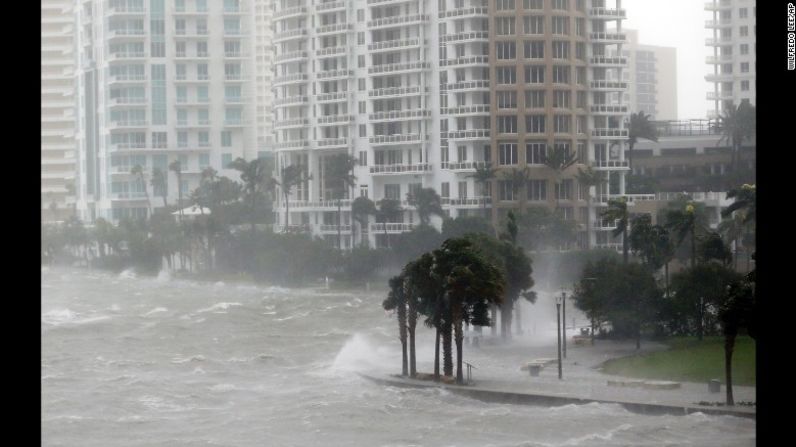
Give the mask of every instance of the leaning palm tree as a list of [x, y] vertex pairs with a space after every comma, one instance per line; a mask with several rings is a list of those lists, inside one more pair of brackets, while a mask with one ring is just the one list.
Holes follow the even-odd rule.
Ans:
[[257, 217], [256, 210], [257, 199], [263, 195], [263, 191], [270, 180], [270, 174], [267, 170], [266, 166], [262, 159], [258, 158], [247, 162], [245, 159], [239, 157], [230, 163], [228, 167], [239, 172], [240, 178], [243, 183], [245, 194], [249, 200], [250, 206], [249, 212], [252, 236], [255, 234]]
[[638, 112], [631, 115], [628, 124], [629, 135], [628, 142], [628, 160], [629, 166], [632, 171], [632, 159], [633, 149], [639, 138], [657, 142], [658, 140], [657, 129], [649, 119], [651, 115], [646, 115], [641, 111]]
[[[554, 181], [557, 189], [560, 189], [561, 178], [566, 170], [577, 163], [577, 154], [569, 151], [566, 147], [560, 146], [548, 146], [547, 149], [544, 164], [554, 172], [555, 177]], [[559, 208], [559, 198], [560, 194], [556, 193], [556, 212]]]
[[[579, 168], [576, 176], [579, 186], [587, 188], [587, 209], [591, 211], [592, 203], [591, 187], [597, 187], [606, 181], [605, 180], [599, 171], [594, 171], [590, 165], [584, 170]], [[592, 241], [591, 237], [592, 231], [592, 223], [591, 218], [587, 215], [587, 233], [588, 237], [587, 248], [592, 249]]]
[[387, 297], [382, 304], [383, 308], [388, 311], [396, 310], [396, 314], [399, 328], [399, 337], [402, 347], [402, 375], [407, 377], [408, 373], [407, 338], [407, 307], [406, 296], [404, 286], [405, 278], [402, 274], [394, 277], [389, 280], [389, 285], [390, 289]]
[[168, 208], [167, 199], [167, 178], [164, 172], [158, 167], [154, 167], [152, 171], [152, 177], [150, 181], [153, 188], [153, 195], [158, 195], [162, 196], [164, 209]]
[[689, 202], [683, 210], [679, 209], [668, 210], [665, 216], [665, 227], [674, 232], [677, 238], [678, 244], [682, 244], [686, 237], [690, 236], [691, 250], [691, 269], [695, 266], [697, 257], [696, 252], [696, 246], [697, 232], [701, 230], [702, 226], [694, 204]]
[[496, 178], [497, 169], [491, 167], [493, 166], [488, 162], [483, 165], [476, 166], [475, 173], [467, 176], [469, 178], [473, 178], [477, 184], [481, 185], [483, 210], [486, 218], [486, 193], [489, 182]]
[[731, 217], [723, 219], [719, 224], [717, 229], [724, 239], [727, 244], [732, 244], [734, 249], [733, 258], [733, 269], [737, 270], [739, 247], [745, 233], [746, 225], [744, 222], [745, 217], [743, 213], [735, 213]]
[[385, 247], [389, 249], [389, 239], [387, 229], [388, 222], [402, 214], [403, 210], [398, 200], [385, 198], [380, 200], [378, 203], [379, 208], [376, 215], [382, 220], [384, 227]]
[[421, 188], [413, 192], [407, 193], [407, 200], [408, 204], [415, 207], [419, 216], [421, 225], [428, 225], [432, 214], [440, 216], [444, 216], [444, 212], [442, 208], [440, 197], [433, 188]]
[[756, 185], [744, 184], [741, 188], [728, 191], [727, 198], [735, 199], [732, 204], [722, 211], [722, 216], [726, 217], [739, 210], [743, 211], [743, 222], [747, 223], [755, 221], [756, 217]]
[[[364, 235], [368, 222], [369, 216], [376, 214], [376, 208], [374, 202], [364, 196], [360, 196], [353, 200], [351, 207], [352, 219], [358, 223], [360, 228], [360, 234]], [[361, 244], [367, 244], [367, 239], [363, 237]]]
[[331, 155], [326, 159], [325, 172], [326, 181], [332, 185], [338, 209], [337, 216], [337, 231], [338, 235], [337, 242], [338, 249], [342, 250], [342, 201], [349, 190], [354, 187], [356, 181], [356, 177], [353, 173], [353, 169], [358, 160], [346, 153]]
[[756, 112], [755, 107], [746, 102], [742, 102], [737, 106], [731, 105], [724, 110], [719, 118], [718, 127], [722, 134], [722, 136], [717, 145], [728, 143], [732, 146], [732, 171], [736, 173], [739, 159], [741, 145], [744, 140], [749, 139], [755, 134], [756, 128]]
[[285, 223], [283, 232], [288, 232], [289, 226], [289, 199], [292, 189], [311, 179], [312, 181], [312, 175], [307, 173], [304, 166], [300, 165], [291, 165], [284, 167], [281, 171], [281, 181], [278, 183], [281, 187], [282, 193], [284, 197], [285, 209]]
[[147, 187], [147, 183], [144, 177], [144, 168], [139, 164], [137, 164], [130, 169], [130, 174], [138, 177], [138, 181], [143, 187], [147, 205], [148, 215], [151, 216], [152, 214], [152, 208], [149, 196]]
[[178, 203], [180, 220], [182, 221], [183, 217], [182, 188], [182, 169], [181, 164], [179, 160], [175, 160], [169, 164], [169, 170], [175, 172], [177, 179]]
[[622, 198], [609, 200], [608, 206], [601, 214], [601, 218], [616, 222], [617, 227], [612, 232], [614, 238], [620, 234], [622, 235], [623, 257], [623, 263], [627, 264], [629, 259], [628, 256], [628, 239], [629, 215], [627, 205], [626, 197], [620, 197]]

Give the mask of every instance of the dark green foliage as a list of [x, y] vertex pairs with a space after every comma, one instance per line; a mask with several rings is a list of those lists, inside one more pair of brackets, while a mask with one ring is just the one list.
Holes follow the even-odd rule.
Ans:
[[574, 239], [576, 224], [575, 220], [565, 220], [557, 213], [545, 207], [532, 206], [527, 208], [524, 213], [517, 216], [518, 233], [517, 238], [517, 243], [529, 251], [558, 250], [559, 246]]
[[394, 262], [400, 265], [404, 264], [418, 257], [423, 253], [438, 248], [443, 241], [443, 238], [440, 232], [430, 225], [421, 225], [416, 227], [411, 231], [395, 235], [394, 244], [392, 250], [394, 254]]
[[442, 237], [445, 239], [461, 237], [469, 233], [473, 233], [494, 234], [490, 222], [483, 217], [475, 216], [465, 216], [452, 219], [444, 219], [442, 227]]
[[444, 212], [441, 205], [441, 199], [440, 197], [433, 188], [422, 188], [418, 190], [407, 194], [407, 200], [409, 205], [415, 207], [419, 216], [421, 226], [429, 224], [431, 215], [443, 216]]
[[[716, 309], [724, 299], [728, 286], [740, 280], [741, 275], [728, 268], [716, 263], [704, 263], [675, 274], [672, 278], [672, 296], [667, 302], [663, 319], [668, 325], [671, 333], [679, 335], [702, 335], [715, 333], [715, 327], [717, 322]], [[704, 318], [705, 323], [701, 324]]]
[[719, 234], [716, 232], [710, 231], [698, 245], [698, 260], [703, 263], [711, 261], [716, 261], [723, 265], [728, 266], [732, 263], [733, 256], [731, 251], [726, 245]]

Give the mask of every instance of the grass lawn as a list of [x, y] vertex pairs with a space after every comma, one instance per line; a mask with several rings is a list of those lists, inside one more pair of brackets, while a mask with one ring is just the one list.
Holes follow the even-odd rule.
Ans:
[[[724, 344], [723, 337], [705, 337], [701, 343], [694, 337], [674, 337], [663, 341], [670, 347], [668, 350], [610, 360], [604, 363], [602, 372], [610, 374], [636, 378], [693, 382], [706, 382], [711, 379], [720, 379], [724, 384]], [[756, 346], [754, 340], [747, 336], [737, 337], [733, 357], [733, 384], [754, 386], [756, 382], [755, 350]]]

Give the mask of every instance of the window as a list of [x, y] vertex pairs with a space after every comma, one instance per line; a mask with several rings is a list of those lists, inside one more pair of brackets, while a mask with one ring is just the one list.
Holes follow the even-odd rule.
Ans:
[[497, 35], [515, 35], [515, 20], [513, 16], [511, 17], [499, 17], [495, 18], [495, 26]]
[[208, 52], [208, 45], [206, 41], [199, 41], [201, 42], [197, 42], [196, 53], [197, 51], [197, 57], [208, 57], [209, 53]]
[[569, 35], [569, 17], [552, 17], [552, 34], [559, 35]]
[[467, 192], [467, 182], [465, 181], [461, 181], [463, 182], [458, 182], [458, 197], [461, 199], [466, 199], [468, 195]]
[[196, 91], [197, 93], [197, 101], [200, 102], [209, 102], [208, 86], [198, 86]]
[[460, 162], [466, 162], [467, 160], [467, 147], [465, 146], [458, 146], [457, 149], [457, 161]]
[[523, 0], [523, 5], [524, 9], [529, 10], [541, 10], [544, 8], [543, 4], [544, 0]]
[[200, 80], [208, 80], [209, 78], [208, 69], [208, 65], [206, 64], [198, 64], [197, 67], [197, 79]]
[[499, 163], [501, 165], [516, 165], [518, 162], [517, 147], [517, 143], [499, 143], [498, 147]]
[[529, 90], [525, 92], [525, 108], [544, 108], [545, 104], [545, 90]]
[[367, 151], [359, 151], [359, 165], [362, 166], [367, 166]]
[[203, 19], [197, 19], [196, 28], [198, 36], [199, 35], [204, 35], [208, 34], [207, 24], [206, 19], [201, 18]]
[[152, 132], [152, 148], [167, 148], [167, 132]]
[[209, 133], [205, 131], [200, 131], [198, 134], [198, 142], [199, 147], [208, 147], [210, 146], [210, 142]]
[[569, 59], [569, 42], [561, 41], [554, 41], [552, 44], [553, 54], [553, 58], [558, 59]]
[[198, 119], [198, 124], [203, 125], [207, 125], [210, 123], [209, 116], [209, 110], [207, 109], [200, 109], [197, 111]]
[[746, 8], [740, 8], [739, 11], [739, 18], [748, 18], [748, 9]]
[[554, 133], [569, 133], [571, 129], [571, 116], [567, 115], [554, 115]]
[[361, 91], [365, 91], [366, 89], [366, 80], [364, 79], [358, 79], [358, 90]]
[[497, 103], [499, 109], [517, 109], [517, 99], [516, 92], [510, 91], [512, 92], [504, 91], [497, 91]]
[[517, 133], [517, 116], [497, 116], [498, 132], [500, 133]]
[[749, 63], [747, 62], [742, 62], [740, 66], [741, 73], [748, 73], [749, 71]]
[[397, 200], [401, 200], [400, 189], [401, 184], [384, 184], [384, 198], [389, 199]]
[[358, 32], [357, 35], [358, 45], [364, 45], [365, 43], [365, 36], [364, 32]]
[[496, 54], [498, 59], [516, 59], [516, 42], [496, 42]]
[[496, 9], [499, 10], [514, 10], [515, 8], [515, 0], [496, 0]]
[[183, 86], [177, 86], [176, 91], [176, 99], [175, 99], [177, 103], [183, 103], [187, 102], [188, 98], [187, 97], [187, 87]]
[[230, 153], [222, 153], [222, 162], [221, 160], [222, 165], [222, 169], [228, 169], [232, 161], [232, 154]]
[[540, 84], [545, 82], [545, 66], [541, 65], [534, 65], [530, 66], [525, 66], [525, 82], [531, 84]]
[[568, 180], [563, 180], [559, 183], [557, 183], [555, 188], [556, 196], [557, 200], [572, 200], [573, 184], [573, 179], [566, 179]]
[[570, 108], [570, 103], [571, 93], [570, 91], [556, 90], [553, 93], [553, 108]]
[[450, 191], [449, 182], [442, 182], [441, 185], [441, 197], [444, 198], [449, 198], [450, 196]]
[[544, 41], [524, 41], [524, 55], [526, 59], [544, 59]]
[[176, 57], [185, 57], [186, 55], [186, 42], [176, 42]]
[[749, 91], [750, 86], [750, 82], [747, 80], [743, 80], [745, 81], [741, 81], [741, 91]]
[[184, 148], [188, 146], [188, 133], [184, 131], [179, 131], [177, 134], [178, 143], [178, 147], [180, 148]]
[[516, 72], [515, 67], [496, 67], [497, 81], [498, 84], [516, 84]]
[[364, 68], [365, 66], [365, 56], [363, 55], [359, 55], [358, 58], [358, 68]]
[[184, 19], [176, 19], [175, 22], [175, 34], [180, 35], [184, 35], [186, 32], [186, 23]]
[[748, 26], [741, 26], [739, 30], [740, 32], [740, 36], [743, 37], [747, 37], [748, 35]]
[[568, 0], [552, 0], [552, 9], [555, 10], [568, 10], [569, 8]]
[[526, 34], [531, 34], [535, 35], [544, 34], [544, 16], [523, 16], [524, 32]]
[[224, 41], [224, 50], [225, 56], [230, 57], [235, 57], [241, 55], [241, 46], [240, 41]]
[[580, 37], [581, 37], [585, 36], [586, 24], [585, 19], [580, 18], [576, 18], [575, 20], [576, 28], [576, 35]]
[[529, 201], [547, 201], [546, 190], [547, 180], [528, 180], [527, 185], [527, 197]]
[[547, 146], [545, 142], [527, 142], [526, 145], [526, 164], [544, 164], [545, 162], [546, 148]]
[[526, 115], [526, 133], [545, 133], [545, 115]]
[[358, 104], [358, 109], [360, 114], [364, 114], [367, 113], [366, 110], [366, 104], [368, 104], [364, 101], [359, 101]]
[[514, 194], [513, 181], [498, 181], [499, 193], [499, 200], [510, 201], [514, 200]]
[[177, 64], [176, 67], [176, 79], [179, 80], [185, 80], [186, 78], [186, 65], [184, 64]]
[[221, 134], [221, 146], [224, 147], [231, 147], [232, 145], [232, 132], [230, 131], [222, 131]]
[[359, 136], [363, 138], [366, 137], [367, 137], [367, 125], [365, 124], [360, 124], [359, 127]]
[[204, 170], [206, 168], [210, 166], [210, 158], [209, 154], [205, 153], [206, 154], [199, 154], [199, 166], [200, 170]]
[[570, 80], [570, 66], [553, 66], [553, 83], [564, 84], [569, 84]]
[[740, 47], [740, 54], [743, 55], [747, 55], [749, 52], [749, 45], [747, 44], [741, 44]]
[[364, 9], [358, 9], [357, 12], [357, 21], [359, 22], [363, 22], [365, 19], [365, 13]]

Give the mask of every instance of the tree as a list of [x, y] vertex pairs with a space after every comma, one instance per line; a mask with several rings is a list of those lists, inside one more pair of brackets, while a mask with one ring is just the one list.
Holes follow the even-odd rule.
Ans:
[[442, 235], [443, 239], [455, 238], [463, 236], [469, 233], [478, 233], [489, 234], [494, 233], [490, 224], [485, 218], [478, 216], [460, 216], [452, 219], [448, 218], [443, 220], [442, 229]]
[[683, 243], [686, 237], [690, 236], [691, 254], [691, 265], [692, 269], [696, 265], [697, 255], [696, 246], [697, 248], [697, 233], [700, 233], [704, 228], [704, 215], [698, 211], [696, 207], [693, 203], [689, 202], [683, 209], [671, 209], [666, 211], [665, 216], [665, 227], [669, 230], [673, 232], [677, 239], [678, 245]]
[[150, 181], [153, 188], [153, 195], [156, 196], [160, 195], [163, 200], [163, 205], [164, 209], [168, 209], [167, 196], [167, 178], [165, 173], [158, 167], [154, 167], [152, 171], [152, 177]]
[[302, 165], [291, 165], [284, 167], [281, 171], [281, 180], [279, 184], [281, 187], [284, 198], [285, 208], [285, 222], [283, 232], [288, 232], [289, 228], [289, 199], [292, 189], [311, 179], [312, 181], [312, 175], [307, 173]]
[[476, 166], [475, 173], [467, 176], [469, 178], [473, 178], [475, 182], [481, 186], [482, 204], [483, 205], [484, 217], [486, 217], [486, 198], [488, 189], [487, 186], [496, 176], [497, 169], [492, 167], [491, 163], [487, 162], [482, 165]]
[[628, 262], [628, 237], [629, 215], [627, 207], [627, 202], [625, 196], [618, 199], [611, 199], [609, 200], [607, 209], [601, 213], [601, 218], [616, 222], [616, 228], [612, 233], [614, 237], [618, 236], [620, 234], [622, 235], [623, 257], [623, 261], [626, 265]]
[[138, 181], [142, 186], [146, 199], [148, 212], [148, 216], [152, 216], [152, 208], [149, 196], [147, 187], [147, 183], [144, 177], [144, 168], [139, 164], [137, 164], [131, 168], [130, 174], [138, 177]]
[[[591, 210], [593, 197], [591, 194], [591, 187], [597, 187], [605, 182], [605, 181], [601, 173], [592, 169], [589, 165], [585, 170], [579, 168], [576, 177], [580, 186], [587, 188], [587, 206], [589, 210]], [[592, 249], [592, 221], [590, 217], [587, 220], [587, 225], [588, 243], [587, 248]]]
[[719, 306], [726, 294], [727, 286], [741, 279], [741, 275], [722, 265], [715, 263], [707, 263], [697, 265], [674, 275], [672, 279], [673, 294], [670, 300], [669, 319], [672, 327], [691, 334], [696, 332], [698, 339], [702, 341], [706, 328], [711, 329], [714, 315], [711, 311]]
[[[352, 218], [359, 224], [360, 229], [360, 233], [362, 236], [366, 232], [369, 216], [377, 214], [375, 203], [365, 196], [360, 196], [353, 200], [351, 207]], [[361, 244], [367, 245], [367, 239], [363, 236]]]
[[632, 219], [632, 226], [633, 230], [630, 235], [630, 246], [633, 251], [642, 258], [644, 263], [654, 270], [658, 270], [663, 266], [665, 269], [665, 284], [666, 296], [669, 297], [669, 263], [674, 255], [674, 248], [668, 232], [665, 227], [651, 224], [651, 215], [645, 214]]
[[182, 220], [184, 216], [183, 212], [182, 189], [182, 169], [181, 164], [179, 160], [175, 160], [169, 164], [169, 170], [173, 171], [177, 178], [178, 202], [180, 220]]
[[[752, 329], [754, 325], [753, 319], [755, 314], [755, 296], [753, 282], [743, 279], [728, 286], [725, 298], [719, 307], [718, 315], [722, 325], [722, 330], [725, 340], [724, 346], [725, 360], [726, 404], [730, 406], [734, 405], [732, 377], [732, 359], [736, 338], [740, 329], [745, 327]], [[754, 335], [754, 330], [750, 330], [750, 335]]]
[[407, 201], [409, 205], [415, 207], [419, 216], [421, 225], [428, 225], [430, 221], [430, 216], [432, 215], [444, 216], [444, 212], [441, 205], [441, 199], [440, 197], [433, 188], [419, 188], [421, 189], [407, 193]]
[[[567, 146], [548, 146], [546, 152], [544, 164], [554, 172], [554, 182], [556, 190], [560, 189], [561, 178], [566, 170], [577, 163], [577, 154], [569, 151]], [[559, 208], [559, 200], [560, 194], [556, 193], [556, 212]]]
[[639, 138], [657, 142], [657, 129], [649, 119], [651, 115], [646, 115], [641, 111], [631, 114], [628, 126], [629, 131], [628, 146], [628, 158], [629, 166], [632, 172], [632, 161], [633, 149]]
[[[439, 381], [440, 373], [440, 344], [443, 331], [450, 327], [450, 323], [446, 320], [447, 316], [448, 301], [443, 286], [443, 281], [434, 270], [435, 260], [433, 252], [427, 252], [406, 266], [405, 270], [411, 291], [410, 295], [416, 302], [416, 308], [419, 313], [425, 316], [424, 325], [435, 328], [434, 378]], [[410, 369], [414, 364], [414, 328], [410, 324]]]
[[402, 347], [402, 376], [408, 376], [407, 335], [407, 307], [406, 296], [404, 286], [405, 277], [402, 274], [389, 279], [389, 284], [390, 290], [387, 297], [382, 304], [383, 308], [388, 311], [396, 310], [396, 312], [399, 328], [399, 336]]
[[719, 262], [725, 266], [729, 266], [732, 262], [733, 256], [730, 250], [724, 242], [719, 233], [710, 230], [698, 246], [698, 257], [701, 263], [705, 263], [714, 260]]
[[749, 139], [755, 134], [756, 128], [756, 112], [755, 107], [744, 101], [737, 106], [732, 105], [726, 107], [719, 118], [718, 127], [722, 134], [722, 136], [717, 145], [729, 143], [732, 148], [732, 173], [737, 172], [741, 145], [743, 141]]
[[245, 199], [249, 204], [249, 214], [252, 234], [255, 234], [257, 217], [256, 209], [258, 201], [263, 201], [265, 197], [263, 191], [267, 189], [269, 184], [273, 181], [264, 161], [258, 158], [247, 162], [245, 159], [239, 157], [230, 163], [228, 167], [239, 172], [240, 178], [243, 183], [243, 190], [245, 193]]
[[389, 248], [389, 241], [387, 229], [387, 223], [402, 215], [403, 211], [398, 200], [384, 198], [378, 202], [377, 218], [383, 222], [384, 227], [385, 247]]
[[342, 249], [342, 239], [341, 235], [342, 223], [342, 201], [349, 189], [354, 187], [356, 179], [353, 173], [353, 168], [357, 164], [357, 160], [346, 153], [341, 153], [330, 156], [326, 158], [325, 174], [327, 184], [331, 183], [335, 198], [337, 201], [337, 231], [338, 235], [337, 242], [338, 249]]
[[550, 248], [557, 250], [560, 245], [575, 238], [576, 221], [564, 219], [562, 215], [542, 206], [531, 206], [517, 217], [518, 232], [517, 239], [519, 244], [530, 251], [539, 251]]
[[732, 204], [722, 211], [722, 216], [726, 217], [731, 215], [737, 211], [742, 211], [743, 223], [750, 223], [756, 221], [756, 185], [744, 184], [741, 188], [728, 191], [727, 198], [735, 199]]
[[526, 167], [521, 169], [513, 168], [507, 171], [503, 171], [503, 178], [509, 182], [512, 190], [513, 197], [519, 198], [519, 210], [525, 210], [525, 195], [523, 192], [530, 176], [529, 168]]

